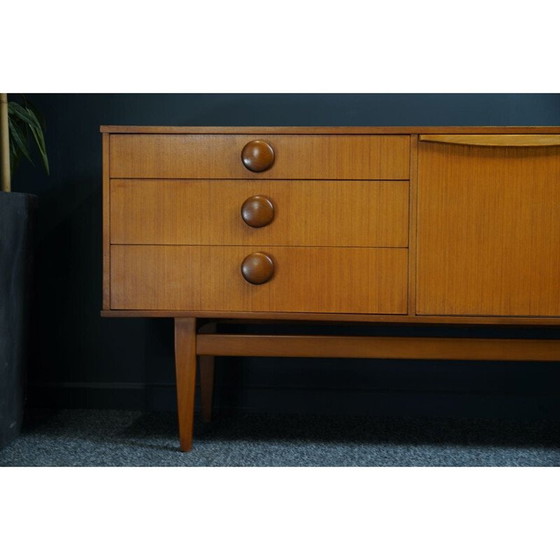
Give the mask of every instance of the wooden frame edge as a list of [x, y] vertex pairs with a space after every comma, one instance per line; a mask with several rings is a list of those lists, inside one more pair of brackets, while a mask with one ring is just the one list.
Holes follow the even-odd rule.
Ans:
[[104, 310], [110, 310], [111, 306], [110, 289], [110, 175], [109, 171], [110, 149], [110, 134], [103, 132], [102, 139], [102, 204], [103, 212], [102, 235], [103, 242], [102, 252], [103, 272], [102, 305]]
[[271, 126], [139, 126], [117, 125], [100, 125], [100, 132], [105, 133], [128, 134], [281, 134], [467, 134], [560, 134], [560, 127], [546, 126], [418, 126]]
[[122, 310], [102, 309], [100, 313], [101, 317], [112, 318], [161, 318], [194, 317], [218, 321], [222, 320], [235, 319], [250, 321], [254, 320], [289, 321], [349, 322], [362, 323], [425, 325], [488, 325], [513, 327], [534, 326], [560, 327], [560, 317], [489, 317], [469, 316], [387, 315], [307, 313], [273, 312], [217, 312], [162, 310]]
[[410, 159], [409, 202], [409, 225], [408, 248], [408, 315], [412, 317], [416, 315], [416, 275], [417, 265], [416, 261], [417, 245], [417, 192], [418, 160], [417, 153], [418, 135], [411, 135], [410, 140]]

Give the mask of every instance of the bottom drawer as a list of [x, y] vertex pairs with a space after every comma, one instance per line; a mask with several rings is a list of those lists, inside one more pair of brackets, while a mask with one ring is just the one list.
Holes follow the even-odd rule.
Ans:
[[[152, 246], [112, 245], [111, 250], [111, 308], [126, 310], [232, 311], [403, 314], [407, 312], [407, 249], [364, 248], [208, 246]], [[245, 273], [251, 281], [261, 281], [271, 274], [271, 279], [260, 284], [249, 283], [242, 274], [242, 262], [255, 252], [261, 255], [246, 261]]]

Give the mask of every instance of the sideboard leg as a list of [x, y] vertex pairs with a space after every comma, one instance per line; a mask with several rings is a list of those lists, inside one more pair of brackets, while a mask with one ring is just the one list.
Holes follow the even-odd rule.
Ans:
[[215, 358], [212, 356], [201, 355], [199, 358], [200, 386], [202, 420], [205, 422], [211, 422], [212, 418], [212, 407], [214, 383], [214, 366]]
[[196, 318], [175, 318], [175, 353], [176, 371], [178, 414], [180, 445], [182, 451], [189, 451], [192, 447], [194, 412], [195, 381], [196, 375]]

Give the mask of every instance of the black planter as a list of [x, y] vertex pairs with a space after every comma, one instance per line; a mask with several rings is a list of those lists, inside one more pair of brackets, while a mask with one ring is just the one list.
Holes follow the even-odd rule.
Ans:
[[26, 373], [32, 276], [34, 235], [36, 217], [37, 197], [29, 194], [0, 192], [0, 450], [12, 441], [19, 433], [23, 416], [24, 390]]

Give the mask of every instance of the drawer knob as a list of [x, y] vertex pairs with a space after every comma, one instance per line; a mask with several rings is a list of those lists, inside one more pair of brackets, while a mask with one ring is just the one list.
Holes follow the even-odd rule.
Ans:
[[254, 228], [260, 228], [270, 224], [274, 218], [274, 206], [271, 200], [265, 196], [261, 195], [250, 196], [242, 205], [241, 210], [241, 217], [247, 225]]
[[274, 274], [274, 262], [270, 256], [264, 253], [256, 252], [247, 256], [243, 261], [241, 267], [241, 272], [245, 280], [250, 283], [256, 285], [263, 284], [271, 280]]
[[245, 145], [242, 151], [242, 161], [245, 167], [251, 171], [256, 172], [262, 172], [272, 167], [275, 159], [275, 154], [271, 145], [262, 140], [254, 140]]

